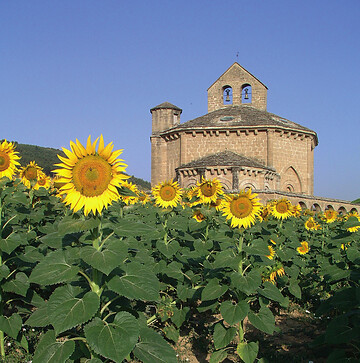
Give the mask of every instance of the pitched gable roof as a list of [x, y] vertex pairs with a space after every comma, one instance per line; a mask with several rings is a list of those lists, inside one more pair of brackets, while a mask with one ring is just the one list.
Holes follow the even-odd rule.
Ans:
[[248, 71], [237, 62], [234, 62], [219, 78], [212, 83], [210, 87], [208, 87], [208, 90], [222, 77], [231, 69], [234, 67], [240, 67], [243, 71], [247, 73], [257, 81], [263, 85], [266, 89], [268, 89], [266, 85], [263, 83], [256, 77]]

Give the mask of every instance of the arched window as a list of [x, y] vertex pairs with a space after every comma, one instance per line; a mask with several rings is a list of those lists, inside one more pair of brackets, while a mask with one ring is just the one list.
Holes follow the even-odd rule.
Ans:
[[252, 88], [250, 84], [244, 84], [241, 88], [241, 103], [251, 103], [252, 101]]
[[340, 208], [339, 206], [338, 212], [339, 214], [344, 215], [347, 213], [345, 207], [341, 206]]
[[307, 208], [306, 204], [304, 203], [306, 202], [300, 201], [299, 204], [302, 209], [302, 210], [306, 210]]
[[231, 105], [233, 102], [233, 98], [232, 87], [228, 85], [227, 85], [223, 87], [223, 104], [226, 105]]
[[321, 207], [318, 205], [320, 204], [314, 203], [312, 206], [311, 210], [317, 213], [320, 212], [321, 212]]

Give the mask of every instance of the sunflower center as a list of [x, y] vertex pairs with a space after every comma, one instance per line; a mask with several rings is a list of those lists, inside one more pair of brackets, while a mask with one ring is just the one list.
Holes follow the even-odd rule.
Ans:
[[276, 204], [276, 208], [277, 212], [282, 214], [287, 213], [289, 209], [288, 210], [288, 206], [286, 202], [282, 201], [280, 201], [280, 202]]
[[170, 201], [174, 199], [176, 196], [176, 191], [174, 187], [170, 185], [166, 185], [160, 188], [159, 195], [163, 201]]
[[10, 165], [10, 158], [7, 153], [0, 151], [0, 171], [4, 171], [7, 170]]
[[72, 172], [73, 182], [76, 190], [86, 197], [92, 197], [101, 195], [107, 189], [109, 184], [112, 179], [112, 169], [110, 164], [100, 156], [92, 155], [88, 155], [78, 161], [74, 167]]
[[27, 168], [24, 173], [25, 178], [30, 181], [35, 180], [37, 177], [37, 168], [31, 166]]
[[316, 224], [312, 221], [308, 221], [307, 225], [308, 225], [309, 228], [313, 228], [315, 225]]
[[235, 199], [231, 201], [230, 206], [231, 213], [238, 218], [244, 218], [251, 214], [253, 207], [253, 206], [250, 199], [244, 196]]
[[42, 178], [38, 180], [38, 185], [43, 186], [46, 184], [46, 180], [43, 178]]
[[215, 184], [209, 183], [204, 183], [204, 184], [200, 186], [201, 193], [205, 196], [208, 197], [210, 197], [214, 195], [216, 191], [216, 187]]

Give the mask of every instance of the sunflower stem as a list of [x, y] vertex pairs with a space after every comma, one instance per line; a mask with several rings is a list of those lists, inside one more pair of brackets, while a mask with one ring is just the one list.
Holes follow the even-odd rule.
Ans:
[[244, 342], [244, 333], [243, 324], [243, 320], [239, 322], [239, 327], [238, 331], [239, 335], [239, 342], [242, 343]]
[[167, 215], [166, 213], [165, 218], [163, 225], [163, 228], [165, 233], [164, 234], [164, 242], [166, 246], [169, 243], [168, 238], [168, 231], [167, 227], [168, 217], [168, 213]]
[[240, 258], [239, 264], [238, 267], [238, 271], [242, 276], [243, 274], [243, 248], [244, 234], [242, 229], [240, 232], [240, 234], [238, 246], [238, 251]]

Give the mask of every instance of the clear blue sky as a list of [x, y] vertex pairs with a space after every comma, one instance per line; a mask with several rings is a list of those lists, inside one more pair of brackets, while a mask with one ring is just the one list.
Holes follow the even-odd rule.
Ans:
[[170, 102], [183, 109], [181, 121], [186, 121], [207, 113], [207, 88], [236, 60], [268, 87], [268, 110], [318, 132], [319, 144], [315, 150], [315, 195], [350, 200], [360, 197], [359, 139], [360, 123], [358, 110], [360, 103], [360, 0], [316, 0], [291, 1], [287, 0], [230, 0], [224, 1], [200, 0], [132, 1], [111, 0], [0, 0], [0, 112], [1, 138], [22, 143], [58, 148], [69, 147], [69, 142], [77, 138], [84, 144], [89, 133], [95, 138], [102, 133], [106, 143], [113, 141], [116, 149], [124, 149], [122, 157], [128, 163], [128, 173], [150, 181], [150, 149], [151, 119], [150, 108], [165, 101]]

